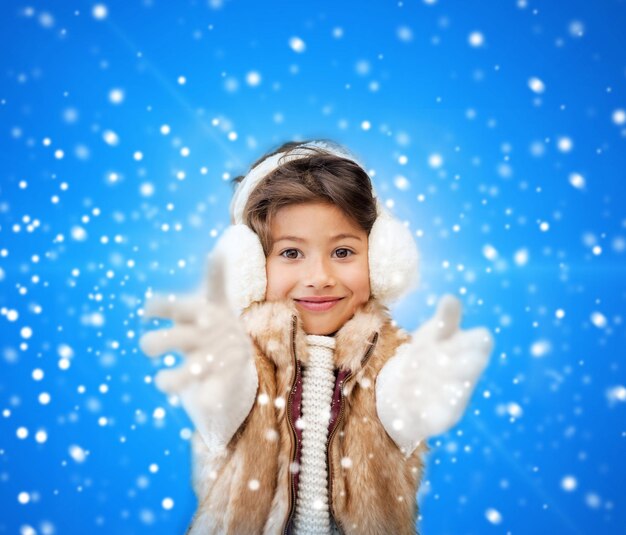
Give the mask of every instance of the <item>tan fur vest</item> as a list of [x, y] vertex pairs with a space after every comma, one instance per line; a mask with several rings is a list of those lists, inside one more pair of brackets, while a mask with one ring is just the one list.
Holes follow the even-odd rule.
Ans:
[[[210, 453], [197, 432], [194, 437], [194, 484], [199, 506], [189, 531], [193, 535], [225, 534], [234, 535], [277, 535], [286, 533], [295, 507], [291, 469], [295, 451], [295, 435], [287, 414], [294, 385], [297, 358], [304, 367], [307, 362], [306, 336], [293, 303], [282, 301], [253, 304], [241, 316], [256, 347], [255, 359], [259, 380], [257, 402], [225, 450]], [[350, 370], [343, 385], [342, 407], [336, 430], [329, 439], [329, 486], [331, 513], [342, 532], [348, 535], [416, 534], [417, 512], [416, 494], [423, 472], [422, 457], [427, 448], [423, 443], [407, 459], [387, 434], [377, 415], [375, 401], [375, 383], [377, 374], [399, 345], [408, 340], [408, 334], [393, 325], [386, 308], [371, 299], [336, 334], [335, 365], [340, 371]]]

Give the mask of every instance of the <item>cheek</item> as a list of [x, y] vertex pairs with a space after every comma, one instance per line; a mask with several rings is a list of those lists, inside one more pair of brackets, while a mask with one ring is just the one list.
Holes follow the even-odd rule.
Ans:
[[268, 301], [274, 301], [286, 297], [290, 288], [288, 274], [282, 265], [267, 260], [266, 265], [267, 286], [265, 299]]
[[363, 304], [369, 300], [370, 294], [369, 270], [366, 261], [362, 264], [356, 266], [350, 278], [351, 282], [351, 288], [358, 304]]
[[370, 289], [369, 272], [365, 272], [365, 274], [363, 275], [359, 285], [359, 294], [361, 303], [364, 303], [368, 301], [370, 297], [371, 291]]

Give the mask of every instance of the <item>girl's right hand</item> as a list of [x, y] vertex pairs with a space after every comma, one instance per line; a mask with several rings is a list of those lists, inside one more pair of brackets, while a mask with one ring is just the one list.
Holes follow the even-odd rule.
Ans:
[[208, 290], [185, 296], [171, 296], [156, 295], [149, 298], [144, 309], [144, 318], [164, 318], [173, 321], [173, 327], [149, 332], [140, 337], [140, 347], [150, 358], [172, 351], [179, 353], [185, 358], [178, 368], [160, 370], [155, 377], [156, 386], [162, 391], [178, 398], [207, 445], [226, 445], [248, 414], [256, 397], [258, 378], [253, 358], [252, 342], [228, 304], [224, 290], [224, 255], [213, 254]]

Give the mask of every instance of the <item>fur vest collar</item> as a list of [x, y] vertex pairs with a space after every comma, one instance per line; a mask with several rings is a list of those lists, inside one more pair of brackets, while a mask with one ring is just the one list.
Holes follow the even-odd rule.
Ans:
[[[247, 308], [242, 317], [248, 333], [264, 354], [268, 356], [280, 369], [291, 364], [290, 357], [293, 343], [298, 360], [306, 366], [308, 358], [306, 343], [306, 333], [303, 331], [297, 309], [291, 300], [256, 303]], [[336, 334], [335, 367], [342, 371], [360, 372], [361, 367], [361, 359], [372, 344], [372, 338], [380, 331], [388, 316], [387, 308], [377, 301], [372, 299], [356, 311], [352, 318], [345, 323]], [[296, 322], [295, 339], [291, 340], [292, 330], [287, 327]]]

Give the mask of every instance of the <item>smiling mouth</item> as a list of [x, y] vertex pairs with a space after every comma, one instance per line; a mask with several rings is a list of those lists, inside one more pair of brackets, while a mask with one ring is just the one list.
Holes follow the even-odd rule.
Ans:
[[318, 298], [312, 297], [305, 299], [294, 299], [297, 304], [303, 308], [308, 311], [319, 312], [327, 311], [334, 307], [337, 303], [343, 299], [343, 297], [335, 298]]

